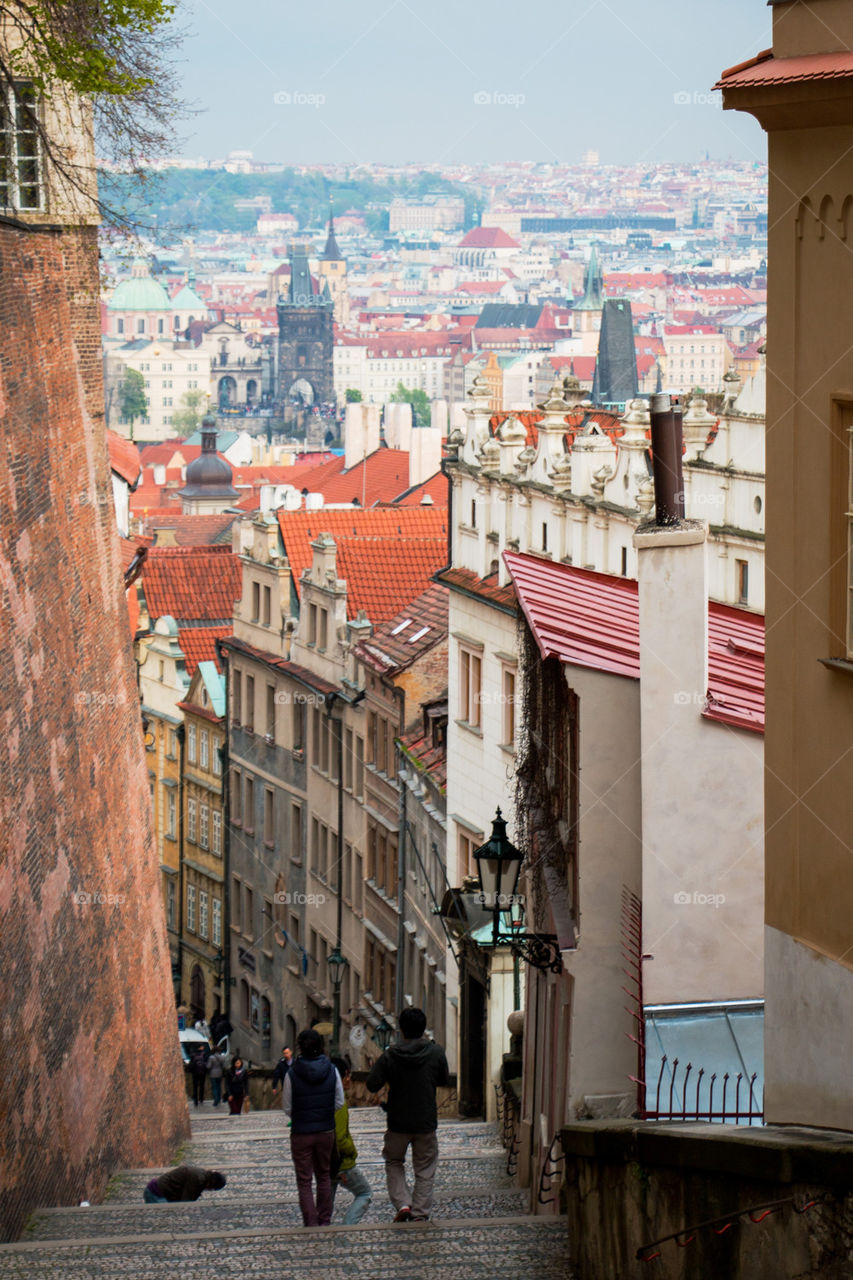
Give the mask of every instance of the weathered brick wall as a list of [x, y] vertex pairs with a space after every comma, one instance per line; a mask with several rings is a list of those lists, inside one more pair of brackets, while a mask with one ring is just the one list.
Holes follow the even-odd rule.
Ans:
[[4, 980], [0, 1016], [0, 1238], [16, 1238], [32, 1207], [96, 1199], [117, 1167], [165, 1163], [188, 1129], [167, 946], [150, 825], [149, 794], [127, 617], [121, 585], [104, 435], [97, 302], [97, 248], [94, 230], [29, 234], [0, 226], [0, 718], [0, 972]]

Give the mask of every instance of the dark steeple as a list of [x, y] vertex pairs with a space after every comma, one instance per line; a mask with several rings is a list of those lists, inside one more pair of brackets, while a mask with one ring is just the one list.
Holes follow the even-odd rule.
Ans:
[[315, 297], [306, 249], [304, 245], [290, 244], [290, 265], [291, 271], [289, 291], [287, 300], [290, 304], [304, 307], [314, 305]]
[[638, 396], [638, 384], [635, 341], [630, 301], [622, 299], [604, 299], [598, 353], [595, 369], [592, 393], [593, 403], [597, 405], [624, 404]]
[[339, 261], [344, 259], [337, 243], [334, 231], [334, 225], [331, 201], [330, 205], [327, 240], [322, 256], [323, 260], [330, 261]]

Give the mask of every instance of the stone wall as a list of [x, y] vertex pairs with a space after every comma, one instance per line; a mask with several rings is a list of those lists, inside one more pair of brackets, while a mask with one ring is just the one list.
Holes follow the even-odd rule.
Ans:
[[[600, 1280], [605, 1277], [633, 1280], [653, 1275], [660, 1280], [762, 1280], [847, 1280], [853, 1273], [853, 1146], [849, 1135], [818, 1131], [703, 1124], [642, 1124], [635, 1121], [607, 1121], [569, 1125], [562, 1132], [566, 1174], [562, 1194], [566, 1208], [572, 1261], [579, 1280]], [[643, 1255], [657, 1255], [653, 1261], [637, 1260], [638, 1249], [662, 1241]], [[777, 1201], [787, 1201], [766, 1216], [761, 1208]], [[662, 1238], [681, 1231], [681, 1244]], [[809, 1201], [818, 1202], [802, 1213]]]
[[0, 1238], [15, 1239], [33, 1208], [95, 1200], [116, 1168], [167, 1162], [188, 1130], [167, 946], [151, 832], [149, 791], [105, 444], [99, 324], [96, 229], [28, 233], [0, 225], [0, 630], [3, 658], [0, 680], [0, 824], [0, 968], [5, 982], [0, 1014]]

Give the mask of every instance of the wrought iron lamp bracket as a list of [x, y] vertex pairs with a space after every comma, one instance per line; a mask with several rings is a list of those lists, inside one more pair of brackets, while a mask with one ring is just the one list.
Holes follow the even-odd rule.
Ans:
[[557, 936], [552, 934], [541, 934], [528, 933], [510, 935], [500, 934], [494, 940], [494, 945], [507, 947], [524, 962], [542, 972], [551, 972], [558, 975], [563, 972], [563, 964]]

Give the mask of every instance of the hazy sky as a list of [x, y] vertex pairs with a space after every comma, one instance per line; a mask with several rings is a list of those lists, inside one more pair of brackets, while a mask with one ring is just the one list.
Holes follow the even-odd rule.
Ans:
[[340, 161], [453, 162], [516, 160], [578, 162], [589, 147], [599, 151], [602, 163], [700, 158], [707, 150], [713, 158], [765, 159], [764, 135], [752, 118], [721, 110], [710, 90], [721, 70], [770, 46], [770, 10], [763, 0], [455, 0], [314, 0], [298, 5], [282, 0], [182, 0], [191, 33], [181, 53], [185, 97], [203, 109], [185, 128], [184, 154], [219, 158], [232, 149], [248, 149], [259, 159], [303, 163]]

